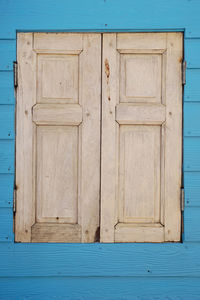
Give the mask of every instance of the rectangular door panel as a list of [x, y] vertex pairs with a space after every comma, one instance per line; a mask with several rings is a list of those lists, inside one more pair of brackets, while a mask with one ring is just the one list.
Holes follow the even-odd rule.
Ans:
[[36, 205], [37, 209], [36, 220], [38, 222], [77, 223], [78, 219], [78, 126], [37, 126], [37, 151], [36, 155], [37, 159], [36, 180], [37, 191], [36, 196]]
[[160, 153], [161, 155], [160, 147], [161, 143], [160, 138], [160, 126], [142, 126], [138, 125], [134, 126], [128, 125], [121, 125], [119, 131], [120, 135], [119, 144], [119, 209], [119, 223], [156, 223], [160, 222]]

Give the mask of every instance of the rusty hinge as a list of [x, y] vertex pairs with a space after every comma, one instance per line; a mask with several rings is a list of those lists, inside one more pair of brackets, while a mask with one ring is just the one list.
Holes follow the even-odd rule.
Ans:
[[14, 87], [17, 88], [18, 84], [18, 64], [15, 60], [13, 63], [14, 77]]
[[13, 211], [15, 214], [16, 210], [16, 189], [14, 189], [13, 200]]
[[181, 208], [182, 213], [184, 211], [185, 203], [184, 190], [184, 188], [181, 188], [181, 200], [180, 198], [181, 202], [180, 200]]
[[185, 85], [186, 83], [186, 61], [183, 61], [182, 64], [182, 84]]

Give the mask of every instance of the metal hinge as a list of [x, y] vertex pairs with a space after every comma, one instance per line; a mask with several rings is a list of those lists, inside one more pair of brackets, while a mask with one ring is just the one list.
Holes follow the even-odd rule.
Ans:
[[186, 61], [183, 61], [182, 64], [182, 84], [185, 85], [186, 83]]
[[14, 189], [13, 202], [13, 211], [15, 214], [16, 210], [16, 189]]
[[184, 192], [184, 188], [181, 188], [181, 200], [180, 198], [181, 202], [180, 200], [181, 204], [181, 211], [184, 211], [185, 201]]
[[17, 88], [18, 84], [18, 64], [15, 60], [13, 63], [14, 77], [14, 87]]

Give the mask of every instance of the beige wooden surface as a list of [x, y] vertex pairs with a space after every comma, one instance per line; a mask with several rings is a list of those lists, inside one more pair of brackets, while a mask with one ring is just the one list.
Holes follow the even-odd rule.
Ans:
[[182, 33], [107, 33], [103, 34], [53, 33], [18, 33], [17, 58], [19, 65], [19, 86], [17, 90], [16, 131], [16, 172], [17, 204], [15, 220], [15, 240], [22, 242], [91, 242], [98, 240], [98, 229], [100, 224], [100, 242], [159, 242], [180, 240], [180, 224], [181, 218], [180, 205], [182, 134], [182, 87], [181, 83]]
[[[180, 241], [180, 223], [181, 219], [180, 208], [181, 164], [182, 122], [182, 95], [181, 74], [182, 52], [182, 33], [137, 33], [113, 34], [104, 34], [102, 69], [104, 70], [104, 60], [109, 65], [110, 75], [108, 82], [103, 70], [102, 92], [102, 159], [101, 230], [101, 242], [149, 242]], [[115, 116], [109, 114], [110, 105], [116, 112]], [[110, 101], [107, 94], [109, 82]]]
[[33, 121], [38, 125], [79, 125], [82, 121], [82, 109], [80, 105], [78, 104], [49, 104], [51, 105], [45, 104], [36, 104], [33, 108]]
[[94, 242], [99, 225], [99, 209], [100, 169], [100, 116], [101, 36], [97, 34], [73, 34], [19, 33], [18, 39], [19, 87], [17, 93], [17, 113], [16, 166], [17, 201], [15, 224], [16, 228], [15, 241], [26, 242]]
[[116, 197], [117, 189], [116, 191], [117, 177], [118, 175], [116, 171], [117, 156], [118, 146], [115, 139], [117, 135], [118, 125], [115, 121], [115, 110], [118, 99], [118, 89], [117, 82], [118, 72], [116, 62], [118, 58], [118, 54], [116, 51], [116, 34], [103, 34], [102, 72], [102, 134], [101, 141], [102, 139], [101, 149], [101, 215], [100, 238], [100, 242], [114, 242], [114, 227], [116, 223]]
[[167, 47], [166, 58], [167, 62], [166, 67], [166, 106], [165, 139], [165, 169], [164, 173], [165, 183], [165, 191], [163, 191], [165, 204], [165, 213], [164, 217], [165, 221], [165, 241], [180, 241], [181, 222], [180, 199], [181, 176], [182, 160], [182, 103], [181, 70], [181, 64], [183, 56], [182, 43], [183, 45], [183, 37], [181, 33], [167, 33]]
[[47, 223], [43, 224], [39, 223], [36, 223], [32, 226], [31, 231], [32, 238], [31, 241], [34, 242], [48, 242], [57, 243], [55, 242], [62, 243], [79, 243], [81, 239], [81, 226], [78, 224], [63, 224]]
[[16, 121], [16, 189], [17, 187], [16, 196], [17, 200], [16, 205], [15, 228], [15, 241], [26, 242], [31, 242], [31, 227], [35, 221], [35, 169], [33, 166], [33, 159], [35, 150], [34, 141], [35, 124], [32, 121], [32, 108], [36, 103], [36, 58], [36, 54], [33, 50], [33, 35], [30, 33], [21, 33], [18, 35], [17, 50], [17, 59], [19, 63], [18, 68], [18, 81], [17, 98]]
[[37, 207], [36, 222], [71, 223], [77, 223], [78, 219], [78, 203], [77, 198], [78, 176], [78, 126], [38, 126], [36, 135], [37, 145], [37, 156], [36, 160], [37, 170], [36, 209]]
[[160, 221], [160, 153], [160, 126], [145, 126], [139, 125], [135, 126], [129, 125], [124, 125], [120, 127], [119, 156], [119, 208], [118, 217], [119, 223], [156, 223]]

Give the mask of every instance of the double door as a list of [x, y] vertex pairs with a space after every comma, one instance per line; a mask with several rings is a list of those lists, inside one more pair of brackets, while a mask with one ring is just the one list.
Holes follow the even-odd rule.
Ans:
[[94, 33], [18, 33], [17, 53], [19, 85], [17, 91], [16, 142], [16, 177], [17, 197], [15, 221], [15, 240], [22, 242], [81, 242], [85, 243], [98, 241], [105, 242], [151, 242], [180, 241], [181, 215], [180, 206], [182, 131], [182, 85], [181, 81], [182, 33], [108, 33], [104, 34]]

